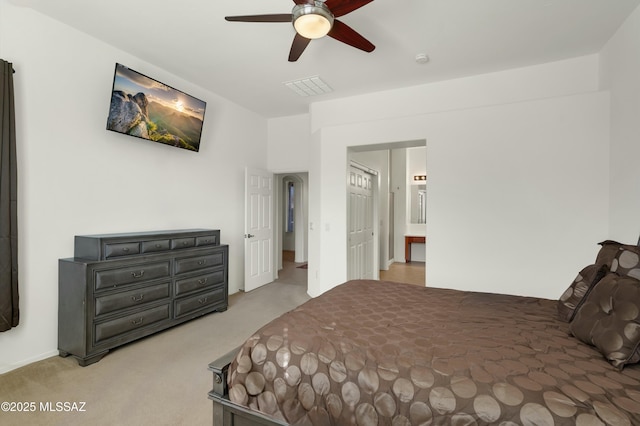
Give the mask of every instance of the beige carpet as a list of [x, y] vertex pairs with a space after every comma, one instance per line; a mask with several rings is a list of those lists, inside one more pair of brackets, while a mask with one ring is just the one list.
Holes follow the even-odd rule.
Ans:
[[[258, 328], [272, 319], [308, 300], [306, 282], [306, 271], [293, 267], [297, 272], [282, 274], [280, 280], [248, 293], [238, 293], [230, 297], [230, 306], [226, 312], [211, 314], [114, 350], [97, 363], [86, 367], [79, 367], [73, 358], [54, 357], [23, 367], [0, 376], [0, 402], [35, 403], [28, 409], [35, 408], [35, 412], [0, 412], [0, 425], [212, 425], [212, 407], [207, 395], [212, 385], [212, 376], [207, 367], [210, 362], [238, 346]], [[46, 411], [57, 408], [58, 401], [61, 409], [83, 408], [84, 412]]]

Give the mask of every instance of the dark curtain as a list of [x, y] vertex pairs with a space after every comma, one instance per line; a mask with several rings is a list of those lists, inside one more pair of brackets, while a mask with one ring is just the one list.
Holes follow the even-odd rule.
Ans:
[[12, 64], [0, 59], [0, 77], [1, 81], [0, 92], [0, 332], [8, 330], [18, 325], [19, 321], [18, 271], [17, 197], [17, 175], [14, 94], [13, 81], [13, 69]]

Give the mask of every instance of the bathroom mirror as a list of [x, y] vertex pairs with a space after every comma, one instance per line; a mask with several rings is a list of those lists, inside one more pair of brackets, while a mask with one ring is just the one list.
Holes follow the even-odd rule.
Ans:
[[421, 224], [426, 223], [426, 185], [422, 184], [423, 185], [411, 185], [411, 223]]

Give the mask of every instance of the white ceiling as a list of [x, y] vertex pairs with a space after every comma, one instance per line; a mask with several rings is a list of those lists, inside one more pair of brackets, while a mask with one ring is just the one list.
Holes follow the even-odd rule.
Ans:
[[[15, 4], [28, 6], [211, 91], [268, 118], [306, 113], [309, 103], [324, 100], [554, 61], [598, 52], [631, 12], [640, 4], [640, 0], [376, 0], [340, 19], [372, 42], [377, 48], [371, 53], [366, 53], [327, 37], [313, 41], [295, 64], [286, 61], [295, 31], [289, 23], [245, 23], [224, 21], [224, 16], [273, 13], [290, 13], [294, 4], [292, 0], [10, 0]], [[318, 75], [335, 90], [331, 94], [302, 98], [284, 86], [282, 82]], [[417, 53], [426, 53], [431, 60], [425, 66], [414, 62]]]

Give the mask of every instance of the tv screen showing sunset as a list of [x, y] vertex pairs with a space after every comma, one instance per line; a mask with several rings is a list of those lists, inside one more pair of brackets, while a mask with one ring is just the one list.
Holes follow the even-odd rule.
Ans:
[[201, 135], [206, 104], [202, 101], [126, 67], [120, 64], [116, 64], [107, 129], [117, 132], [193, 151], [199, 151]]

